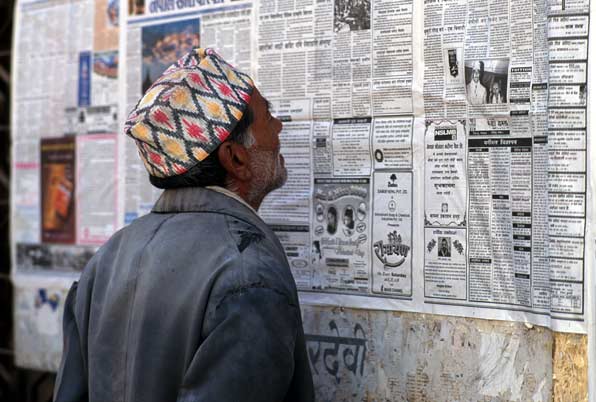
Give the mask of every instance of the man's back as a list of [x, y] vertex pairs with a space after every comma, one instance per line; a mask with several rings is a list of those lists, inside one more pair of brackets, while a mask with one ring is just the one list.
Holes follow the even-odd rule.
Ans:
[[78, 287], [74, 287], [67, 302], [65, 316], [65, 353], [56, 389], [56, 400], [125, 401], [248, 401], [313, 400], [313, 392], [295, 286], [281, 246], [265, 224], [249, 209], [234, 199], [210, 190], [196, 188], [167, 191], [156, 205], [154, 212], [134, 222], [114, 236], [97, 254], [86, 268]]

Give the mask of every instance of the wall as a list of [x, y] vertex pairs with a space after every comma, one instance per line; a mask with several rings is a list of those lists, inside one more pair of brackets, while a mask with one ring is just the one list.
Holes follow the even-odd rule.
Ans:
[[568, 401], [581, 402], [588, 401], [588, 356], [587, 349], [588, 347], [587, 336], [583, 335], [575, 334], [555, 333], [553, 345], [553, 402], [568, 402]]
[[[411, 402], [434, 401], [551, 401], [553, 364], [552, 356], [553, 334], [544, 328], [517, 323], [428, 315], [334, 308], [304, 306], [303, 311], [308, 353], [313, 367], [317, 393], [320, 401], [406, 401]], [[556, 399], [573, 402], [576, 399]], [[572, 353], [578, 351], [565, 348]]]

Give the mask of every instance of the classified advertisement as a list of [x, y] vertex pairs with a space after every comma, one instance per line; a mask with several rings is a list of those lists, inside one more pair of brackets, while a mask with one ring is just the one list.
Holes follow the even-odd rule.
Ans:
[[284, 186], [270, 193], [264, 200], [259, 210], [260, 216], [268, 223], [308, 224], [309, 220], [311, 189], [311, 162], [310, 146], [312, 126], [312, 122], [309, 118], [310, 100], [288, 100], [286, 101], [271, 101], [272, 113], [283, 122], [283, 127], [279, 136], [280, 142], [280, 153], [283, 157], [283, 164], [278, 162], [272, 173], [274, 177], [281, 174], [280, 170], [285, 169], [288, 173]]
[[413, 55], [412, 48], [413, 3], [408, 0], [377, 1], [363, 0], [306, 1], [292, 5], [277, 0], [270, 2], [260, 2], [257, 13], [257, 37], [257, 80], [262, 91], [272, 97], [287, 98], [313, 98], [313, 116], [318, 119], [347, 118], [366, 116], [412, 114]]
[[589, 1], [585, 0], [570, 5], [554, 3], [548, 9], [549, 73], [548, 128], [548, 233], [550, 240], [549, 254], [551, 289], [551, 310], [554, 317], [565, 319], [583, 319], [585, 311], [585, 246], [587, 195], [587, 149], [588, 117], [587, 110]]
[[509, 304], [531, 307], [531, 241], [532, 205], [532, 138], [469, 138], [468, 143], [469, 201], [469, 273], [470, 301]]
[[[192, 0], [184, 1], [162, 0], [135, 0], [128, 2], [128, 14], [124, 31], [125, 47], [124, 64], [125, 78], [122, 83], [125, 99], [119, 104], [123, 122], [135, 107], [138, 101], [165, 69], [194, 48], [203, 47], [212, 47], [227, 61], [243, 71], [251, 72], [252, 4], [246, 1], [210, 0]], [[136, 218], [149, 212], [161, 192], [150, 184], [146, 171], [137, 153], [137, 148], [134, 141], [127, 139], [123, 144], [125, 186], [124, 203], [124, 224], [129, 223]]]
[[[543, 207], [547, 204], [545, 175], [534, 178], [534, 171], [544, 172], [546, 161], [545, 137], [511, 137], [508, 130], [490, 129], [494, 125], [482, 120], [462, 121], [443, 121], [428, 121], [425, 139], [425, 249], [424, 283], [426, 299], [457, 299], [462, 306], [493, 308], [508, 306], [525, 309], [529, 312], [545, 313], [549, 307], [548, 269], [545, 238], [533, 239], [534, 201]], [[539, 254], [532, 256], [533, 245], [537, 246]], [[545, 228], [545, 217], [538, 221]], [[440, 305], [441, 301], [430, 301]]]
[[431, 298], [444, 298], [466, 300], [467, 280], [466, 276], [467, 234], [468, 218], [466, 208], [467, 173], [466, 168], [466, 126], [464, 121], [439, 120], [426, 122], [425, 144], [424, 237], [424, 296]]

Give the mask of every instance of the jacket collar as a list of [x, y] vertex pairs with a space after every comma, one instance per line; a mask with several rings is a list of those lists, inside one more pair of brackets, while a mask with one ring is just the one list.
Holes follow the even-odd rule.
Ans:
[[184, 187], [186, 188], [166, 189], [159, 198], [153, 207], [152, 212], [157, 213], [209, 212], [226, 214], [248, 222], [262, 228], [267, 228], [265, 222], [257, 215], [256, 211], [243, 201], [229, 195], [224, 191], [200, 187]]

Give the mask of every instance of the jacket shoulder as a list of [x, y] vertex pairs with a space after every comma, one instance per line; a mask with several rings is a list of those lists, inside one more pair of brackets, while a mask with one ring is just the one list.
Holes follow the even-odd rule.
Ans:
[[294, 280], [289, 267], [285, 253], [274, 233], [270, 230], [247, 221], [239, 219], [231, 215], [225, 215], [225, 220], [227, 229], [233, 245], [233, 262], [223, 271], [214, 285], [215, 296], [224, 297], [229, 294], [253, 287], [267, 288], [285, 296], [290, 304], [297, 305], [297, 294]]

